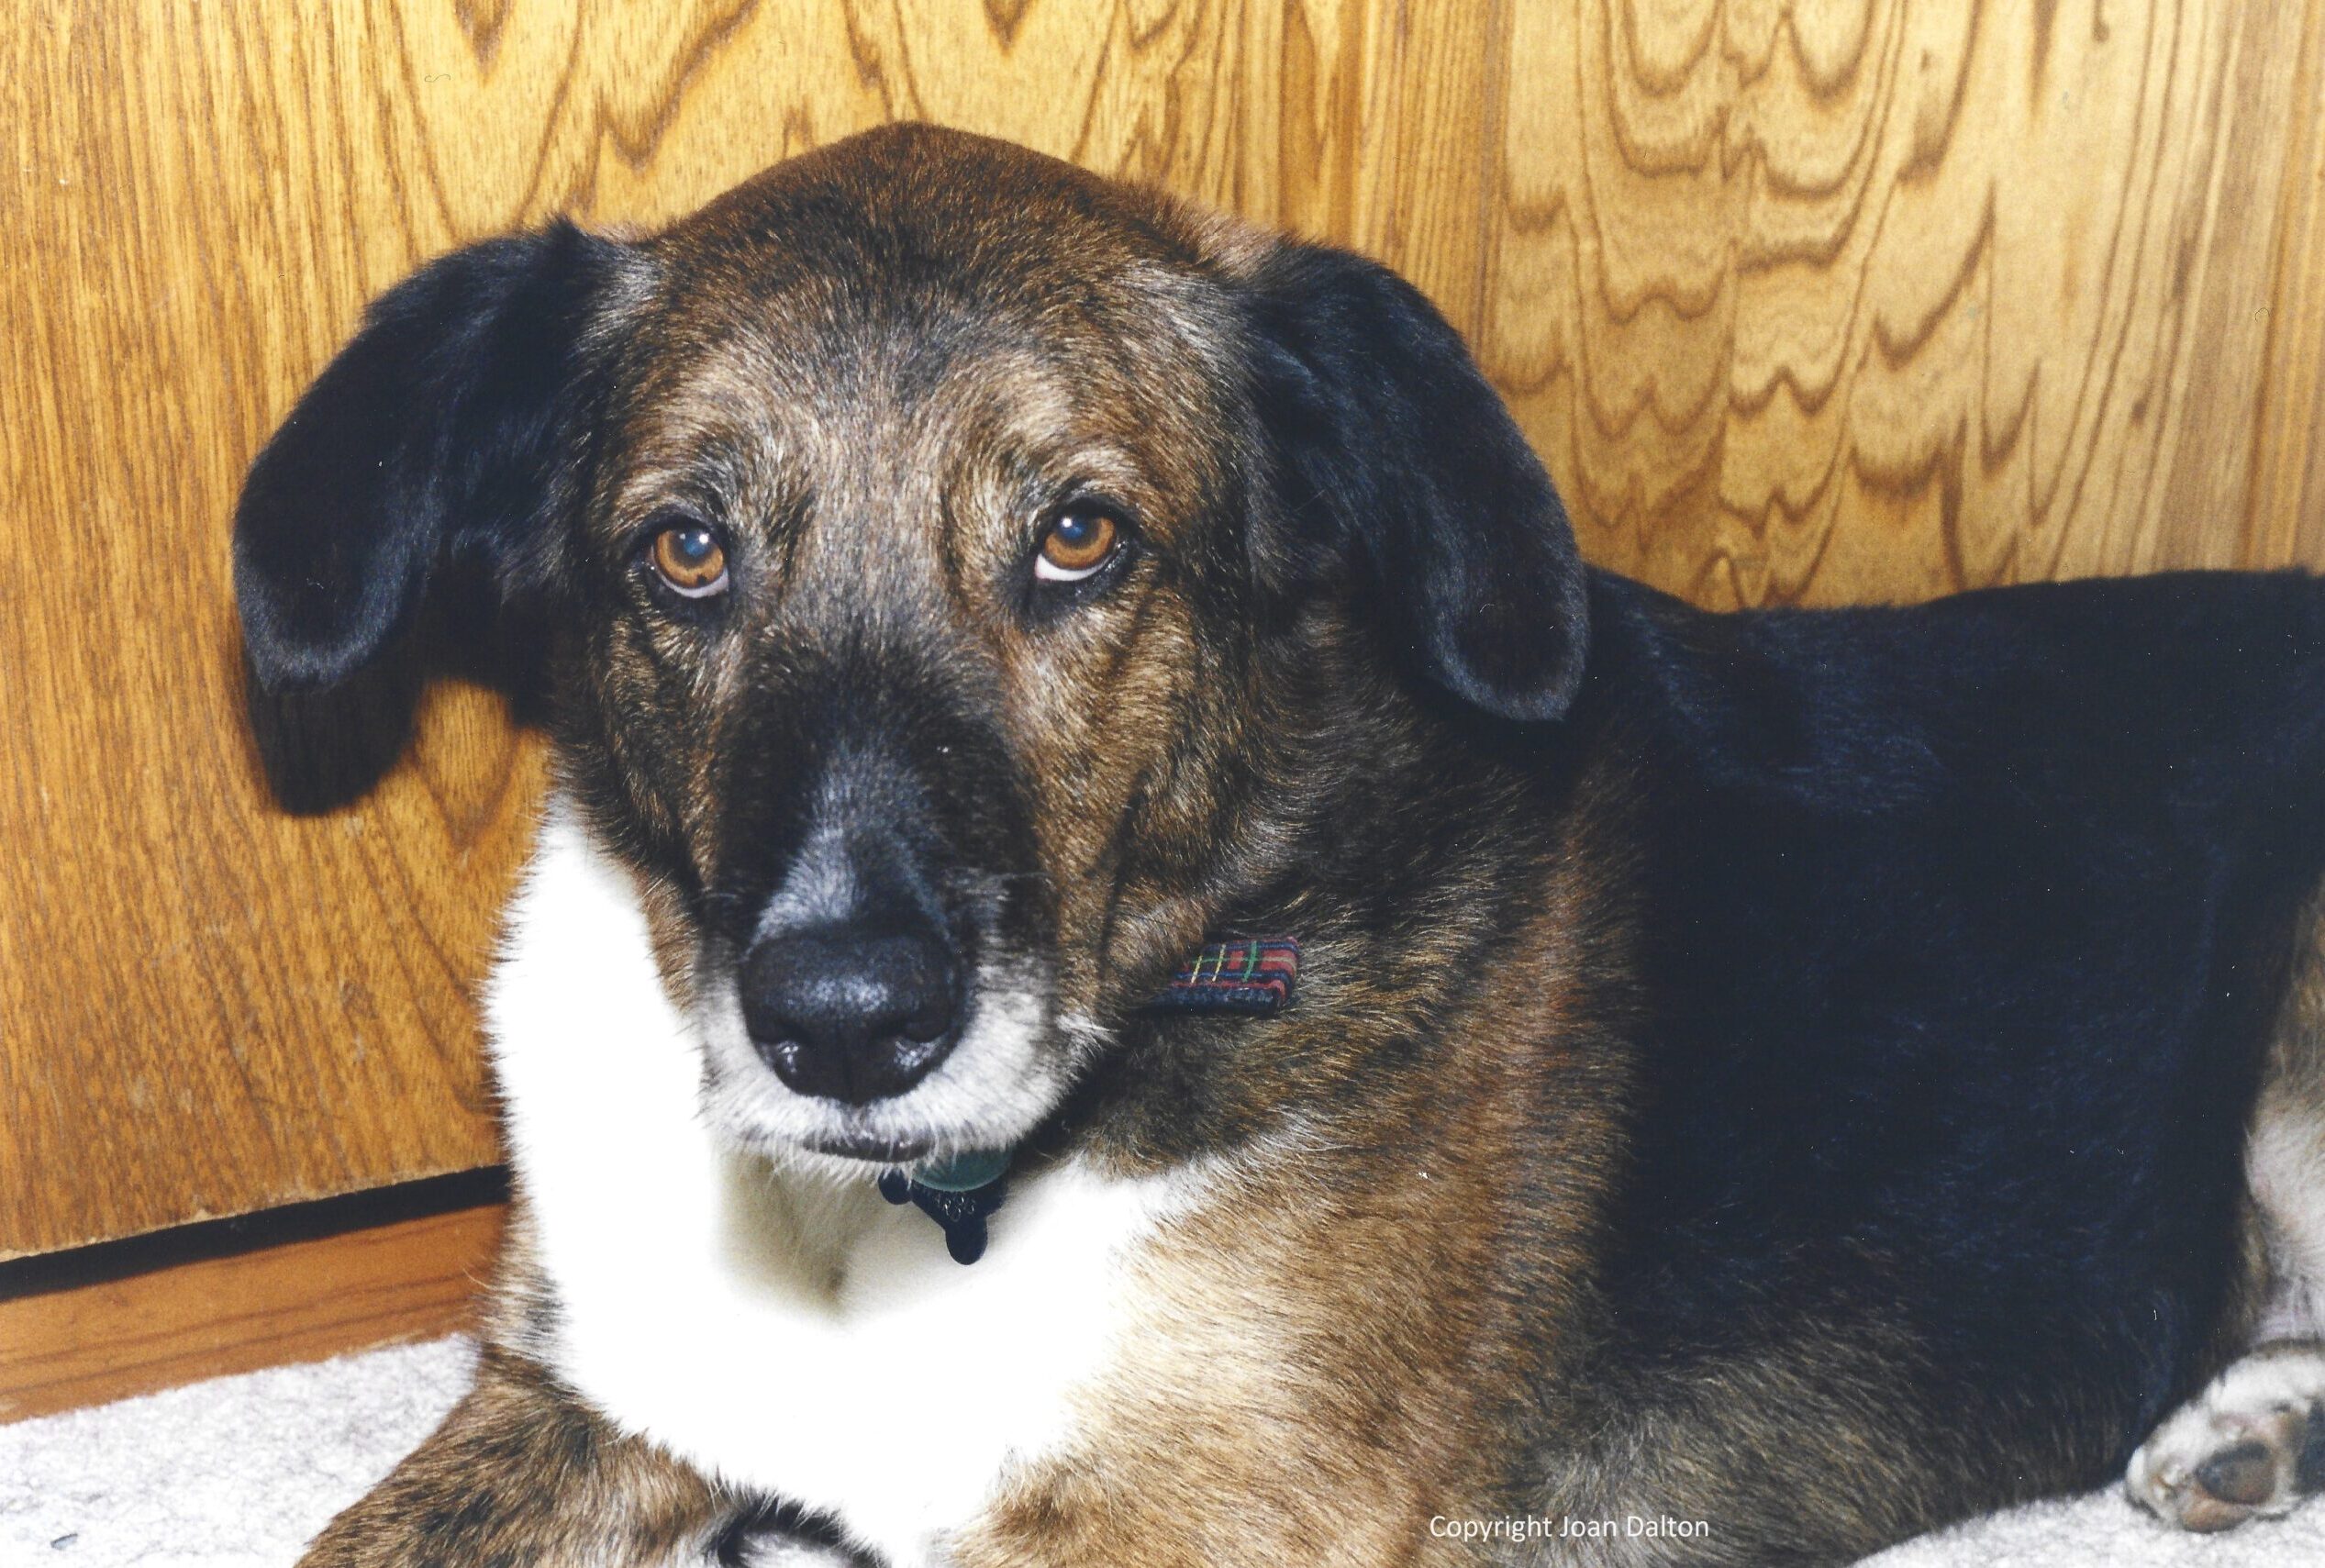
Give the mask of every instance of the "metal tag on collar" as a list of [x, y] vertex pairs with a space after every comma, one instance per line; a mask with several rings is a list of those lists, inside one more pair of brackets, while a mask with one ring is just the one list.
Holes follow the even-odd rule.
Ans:
[[1002, 1206], [1006, 1196], [1006, 1174], [1013, 1155], [1013, 1151], [976, 1151], [947, 1160], [925, 1162], [910, 1171], [892, 1170], [879, 1177], [878, 1190], [891, 1205], [913, 1204], [943, 1229], [949, 1255], [961, 1264], [974, 1263], [984, 1253], [987, 1241], [987, 1218]]

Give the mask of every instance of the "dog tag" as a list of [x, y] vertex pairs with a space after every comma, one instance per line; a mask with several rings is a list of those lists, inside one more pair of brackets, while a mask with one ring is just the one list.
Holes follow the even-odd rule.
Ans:
[[1004, 1204], [1009, 1151], [982, 1151], [923, 1167], [911, 1173], [894, 1169], [881, 1175], [877, 1188], [887, 1202], [897, 1207], [910, 1202], [943, 1229], [949, 1255], [959, 1264], [972, 1264], [983, 1255], [987, 1242], [987, 1218]]

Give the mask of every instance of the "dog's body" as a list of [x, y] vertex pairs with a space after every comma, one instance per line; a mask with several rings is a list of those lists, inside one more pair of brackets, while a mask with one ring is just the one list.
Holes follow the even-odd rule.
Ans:
[[[317, 1542], [317, 1563], [660, 1562], [711, 1554], [924, 1563], [1835, 1562], [1971, 1511], [2100, 1480], [2225, 1366], [2132, 1465], [2143, 1501], [2197, 1529], [2281, 1508], [2325, 1481], [2325, 1364], [2311, 1343], [2325, 1254], [2325, 968], [2312, 905], [2325, 867], [2325, 589], [2305, 578], [2191, 576], [1986, 592], [1910, 610], [1711, 616], [1578, 565], [1554, 495], [1444, 324], [1385, 275], [964, 137], [898, 129], [781, 167], [654, 241], [618, 247], [563, 230], [452, 257], [394, 294], [252, 471], [237, 542], [253, 662], [279, 684], [332, 683], [395, 639], [434, 573], [467, 563], [547, 632], [562, 782], [490, 1006], [520, 1208], [478, 1389], [429, 1444]], [[1296, 936], [1299, 989], [1276, 1017], [1187, 1017], [1141, 1006], [1184, 956], [1218, 933]], [[955, 1265], [937, 1228], [873, 1191], [882, 1168], [999, 1148], [1013, 1165], [985, 1259]]]

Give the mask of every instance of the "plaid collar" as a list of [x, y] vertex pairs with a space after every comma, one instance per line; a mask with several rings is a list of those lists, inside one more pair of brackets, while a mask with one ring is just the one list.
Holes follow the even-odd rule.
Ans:
[[1287, 1005], [1298, 973], [1299, 946], [1290, 938], [1251, 938], [1208, 944], [1147, 1005], [1158, 1010], [1229, 1011], [1265, 1015], [1275, 1013]]

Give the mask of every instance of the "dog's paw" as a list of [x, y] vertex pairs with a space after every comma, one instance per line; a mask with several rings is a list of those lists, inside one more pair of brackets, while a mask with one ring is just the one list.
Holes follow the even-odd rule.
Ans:
[[2231, 1529], [2252, 1518], [2282, 1515], [2307, 1495], [2325, 1489], [2325, 1344], [2307, 1340], [2267, 1345], [2232, 1364], [2194, 1400], [2173, 1414], [2133, 1455], [2125, 1482], [2131, 1496], [2167, 1522], [2195, 1532]]

